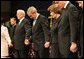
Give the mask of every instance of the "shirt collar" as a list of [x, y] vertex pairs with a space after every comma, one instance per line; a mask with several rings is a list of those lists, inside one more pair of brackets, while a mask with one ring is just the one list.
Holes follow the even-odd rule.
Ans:
[[26, 17], [24, 17], [19, 21], [22, 22], [22, 20]]
[[64, 7], [65, 8], [66, 8], [70, 1], [67, 1], [67, 2]]

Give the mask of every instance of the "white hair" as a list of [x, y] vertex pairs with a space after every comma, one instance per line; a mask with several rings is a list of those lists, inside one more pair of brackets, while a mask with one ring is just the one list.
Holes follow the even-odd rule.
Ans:
[[33, 6], [32, 6], [27, 9], [27, 13], [30, 13], [28, 12], [32, 13], [37, 12], [37, 9]]
[[17, 10], [17, 13], [22, 13], [25, 17], [25, 11], [23, 10], [19, 10], [21, 9]]

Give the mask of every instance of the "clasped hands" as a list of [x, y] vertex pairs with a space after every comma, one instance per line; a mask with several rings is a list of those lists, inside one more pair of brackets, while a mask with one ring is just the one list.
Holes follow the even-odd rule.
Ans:
[[[46, 42], [44, 45], [45, 48], [48, 48], [50, 46], [50, 42]], [[24, 41], [25, 45], [29, 45], [30, 44], [29, 40], [25, 39], [25, 43]]]
[[13, 44], [11, 43], [7, 45], [10, 47], [8, 48], [12, 48], [13, 46]]
[[24, 41], [25, 45], [29, 45], [30, 43], [28, 39], [25, 39], [25, 43]]

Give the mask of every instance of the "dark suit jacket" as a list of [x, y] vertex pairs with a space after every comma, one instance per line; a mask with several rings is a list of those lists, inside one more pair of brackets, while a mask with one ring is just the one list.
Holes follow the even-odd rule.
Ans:
[[29, 38], [31, 34], [31, 26], [29, 21], [27, 20], [29, 19], [24, 19], [19, 25], [18, 23], [15, 30], [14, 37], [12, 42], [14, 45], [15, 49], [22, 50], [26, 49], [26, 45], [24, 43], [25, 39], [29, 39]]
[[59, 28], [58, 32], [58, 36], [59, 46], [61, 54], [65, 55], [69, 55], [70, 54], [70, 50], [71, 42], [75, 42], [75, 44], [78, 38], [78, 13], [79, 15], [78, 10], [73, 4], [69, 3], [66, 8], [62, 14], [62, 16], [60, 17], [62, 17], [60, 22], [58, 26], [58, 30]]
[[15, 26], [11, 26], [10, 29], [9, 34], [12, 41], [14, 34], [16, 26], [15, 24]]
[[39, 15], [37, 20], [36, 21], [35, 25], [32, 27], [32, 36], [34, 45], [34, 49], [37, 50], [38, 50], [44, 47], [44, 43], [47, 42], [49, 42], [49, 37], [50, 33], [49, 29], [50, 29], [48, 20], [45, 16], [41, 15]]
[[61, 15], [59, 18], [54, 21], [51, 29], [51, 41], [49, 42], [54, 43], [58, 43], [58, 27], [61, 17]]
[[58, 26], [61, 19], [61, 15], [59, 18], [54, 21], [51, 29], [51, 42], [50, 40], [51, 46], [51, 58], [59, 58], [60, 56], [59, 52], [58, 39]]

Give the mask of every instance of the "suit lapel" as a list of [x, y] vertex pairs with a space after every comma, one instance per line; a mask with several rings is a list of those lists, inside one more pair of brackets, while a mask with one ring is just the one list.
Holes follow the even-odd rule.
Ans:
[[21, 23], [18, 25], [20, 25], [24, 22], [24, 18]]
[[34, 26], [32, 28], [32, 32], [36, 31], [35, 30], [38, 25], [39, 20], [40, 16], [41, 15], [39, 15]]
[[62, 25], [64, 16], [66, 14], [67, 10], [71, 3], [69, 1], [69, 3], [62, 13], [61, 18], [59, 19], [61, 19], [58, 26], [59, 27]]
[[16, 26], [16, 31], [19, 27], [19, 22]]
[[16, 29], [17, 31], [19, 27], [20, 29], [20, 27], [24, 21], [24, 18], [20, 24], [19, 25], [19, 21], [16, 27]]

